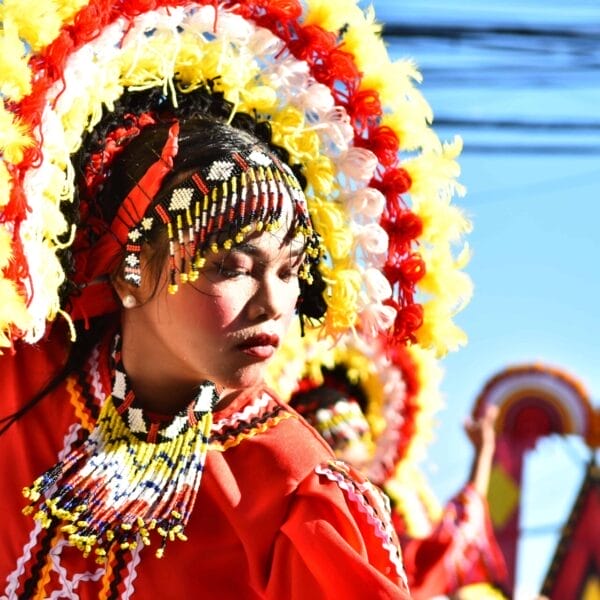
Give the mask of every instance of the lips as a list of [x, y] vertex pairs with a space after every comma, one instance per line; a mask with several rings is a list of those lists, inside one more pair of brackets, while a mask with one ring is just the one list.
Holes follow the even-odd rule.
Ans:
[[248, 338], [238, 345], [238, 348], [244, 353], [250, 356], [264, 360], [269, 358], [273, 355], [279, 344], [279, 336], [272, 334], [259, 334]]

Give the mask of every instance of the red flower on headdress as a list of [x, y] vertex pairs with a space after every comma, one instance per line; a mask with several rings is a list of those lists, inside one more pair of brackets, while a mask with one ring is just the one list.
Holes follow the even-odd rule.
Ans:
[[397, 311], [397, 315], [395, 321], [389, 334], [389, 342], [392, 346], [396, 344], [401, 345], [408, 341], [415, 342], [416, 340], [414, 333], [423, 323], [423, 308], [421, 304], [414, 303], [401, 307], [392, 298], [384, 302], [390, 306], [394, 307]]
[[[314, 74], [317, 80], [329, 86], [334, 96], [343, 102], [344, 100], [344, 90], [347, 96], [351, 94], [357, 87], [360, 75], [353, 55], [347, 52], [338, 49], [334, 49], [325, 57], [322, 64], [315, 65]], [[340, 82], [342, 85], [341, 89], [339, 86]]]
[[[375, 90], [368, 89], [362, 90], [357, 93], [350, 99], [348, 109], [355, 131], [364, 132], [367, 128], [377, 126], [382, 113], [382, 107], [379, 95]], [[357, 138], [356, 142], [360, 141]]]
[[425, 262], [418, 253], [415, 252], [399, 260], [388, 260], [384, 266], [384, 273], [392, 285], [398, 284], [403, 291], [413, 292], [415, 285], [425, 274], [426, 269]]
[[328, 54], [333, 51], [337, 43], [337, 37], [334, 33], [326, 31], [320, 27], [315, 25], [308, 25], [299, 29], [297, 33], [297, 38], [290, 41], [290, 47], [293, 53], [298, 59], [307, 61], [312, 66], [319, 62], [322, 65]]
[[355, 145], [359, 147], [364, 147], [369, 149], [374, 152], [382, 166], [386, 168], [395, 166], [398, 161], [399, 141], [397, 135], [390, 127], [384, 126], [380, 126], [369, 131], [367, 138], [355, 137]]
[[411, 178], [408, 172], [404, 169], [400, 167], [396, 167], [388, 170], [384, 173], [381, 181], [374, 180], [371, 184], [378, 189], [388, 198], [388, 202], [395, 198], [396, 198], [409, 191], [412, 184]]
[[285, 31], [286, 25], [289, 21], [296, 20], [300, 18], [302, 14], [302, 5], [296, 0], [256, 0], [251, 3], [243, 3], [236, 7], [238, 13], [247, 18], [252, 17], [262, 26], [269, 27], [274, 30], [279, 29]]
[[[155, 10], [159, 5], [165, 4], [165, 2], [160, 2], [160, 0], [130, 0], [125, 4], [123, 12], [130, 16], [135, 16], [147, 12], [151, 10]], [[173, 3], [169, 1], [168, 6], [173, 5]]]
[[403, 207], [392, 206], [388, 206], [388, 208], [380, 220], [380, 224], [384, 230], [388, 233], [389, 239], [390, 254], [395, 254], [403, 255], [410, 251], [410, 247], [413, 241], [417, 239], [421, 236], [423, 229], [423, 224], [421, 219], [418, 215]]

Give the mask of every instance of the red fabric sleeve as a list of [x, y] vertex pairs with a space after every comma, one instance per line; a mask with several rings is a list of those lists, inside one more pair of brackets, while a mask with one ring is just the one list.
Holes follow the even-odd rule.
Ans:
[[350, 489], [346, 490], [334, 481], [315, 475], [307, 477], [300, 485], [288, 516], [275, 542], [271, 574], [267, 588], [267, 597], [274, 599], [305, 600], [334, 599], [410, 599], [405, 582], [396, 538], [384, 539], [385, 521], [379, 523], [380, 510], [361, 486], [362, 482], [354, 482], [354, 473], [348, 481]]
[[470, 584], [486, 582], [496, 584], [502, 584], [506, 577], [506, 566], [492, 529], [487, 502], [468, 484], [463, 490], [446, 505], [441, 519], [430, 535], [425, 538], [407, 540], [404, 545], [405, 563], [411, 589], [415, 600], [426, 600], [434, 596], [455, 593], [459, 588]]

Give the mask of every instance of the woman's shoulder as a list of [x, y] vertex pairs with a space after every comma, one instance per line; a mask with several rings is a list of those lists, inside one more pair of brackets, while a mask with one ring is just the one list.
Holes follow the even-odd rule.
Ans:
[[302, 479], [315, 469], [316, 465], [332, 459], [334, 454], [318, 433], [292, 408], [268, 389], [261, 389], [250, 397], [229, 406], [223, 411], [215, 411], [209, 446], [211, 450], [236, 455], [231, 457], [251, 461], [257, 466], [264, 462], [270, 465], [271, 471], [280, 471], [288, 477]]

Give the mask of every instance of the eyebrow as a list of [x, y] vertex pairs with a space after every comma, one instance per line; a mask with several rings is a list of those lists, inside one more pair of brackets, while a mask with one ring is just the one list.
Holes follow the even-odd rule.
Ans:
[[[235, 251], [256, 257], [264, 257], [266, 253], [262, 249], [255, 245], [249, 242], [244, 242], [232, 246], [230, 251], [233, 252]], [[304, 253], [306, 249], [304, 245], [294, 247], [294, 245], [290, 245], [290, 249], [289, 256], [293, 258], [299, 257]]]

